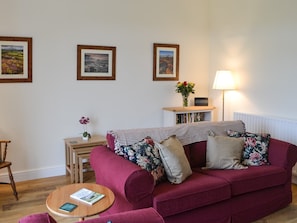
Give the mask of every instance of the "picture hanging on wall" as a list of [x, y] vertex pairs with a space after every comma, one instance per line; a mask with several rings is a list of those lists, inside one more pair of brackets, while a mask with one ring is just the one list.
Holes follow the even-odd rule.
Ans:
[[156, 81], [168, 81], [175, 80], [175, 81], [179, 79], [179, 45], [175, 44], [164, 44], [154, 43], [153, 58], [153, 80]]
[[8, 37], [0, 36], [0, 83], [26, 82], [32, 82], [32, 38], [28, 37]]
[[77, 45], [77, 80], [116, 80], [116, 47], [108, 46], [99, 46], [81, 45]]

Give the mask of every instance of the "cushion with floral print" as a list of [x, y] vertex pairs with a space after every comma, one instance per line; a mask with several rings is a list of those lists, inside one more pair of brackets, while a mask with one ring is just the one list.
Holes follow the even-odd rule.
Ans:
[[227, 135], [231, 137], [243, 137], [244, 141], [244, 149], [243, 153], [242, 164], [252, 166], [269, 165], [268, 156], [268, 148], [270, 140], [270, 134], [265, 133], [259, 134], [244, 132], [244, 133], [231, 130], [227, 130]]
[[165, 179], [165, 172], [164, 168], [159, 152], [158, 148], [156, 148], [153, 139], [148, 136], [143, 139], [142, 140], [131, 145], [122, 145], [116, 150], [115, 151], [116, 154], [122, 156], [126, 159], [140, 166], [141, 168], [146, 170], [150, 172], [154, 178], [156, 184], [157, 183], [158, 183], [164, 179]]

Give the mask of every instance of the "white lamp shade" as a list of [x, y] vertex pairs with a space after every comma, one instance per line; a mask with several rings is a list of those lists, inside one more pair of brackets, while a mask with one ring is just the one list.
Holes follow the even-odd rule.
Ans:
[[224, 90], [230, 90], [235, 89], [235, 85], [232, 73], [230, 72], [232, 71], [224, 70], [220, 70], [216, 72], [216, 74], [215, 79], [213, 85], [213, 89]]

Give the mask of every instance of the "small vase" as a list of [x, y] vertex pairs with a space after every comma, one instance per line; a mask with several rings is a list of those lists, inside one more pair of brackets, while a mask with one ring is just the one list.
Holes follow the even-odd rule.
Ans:
[[89, 136], [82, 136], [82, 139], [86, 141], [90, 140], [89, 139]]
[[91, 137], [90, 133], [86, 132], [84, 133], [87, 133], [82, 135], [82, 139], [86, 141], [90, 139]]
[[186, 96], [182, 96], [183, 100], [183, 107], [188, 107], [188, 97]]

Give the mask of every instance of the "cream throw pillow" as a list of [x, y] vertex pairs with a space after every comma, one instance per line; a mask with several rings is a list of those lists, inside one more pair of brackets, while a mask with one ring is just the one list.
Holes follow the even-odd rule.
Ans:
[[244, 140], [241, 138], [232, 138], [224, 136], [208, 136], [206, 156], [206, 168], [213, 169], [246, 169], [247, 167], [241, 164], [242, 152], [243, 154]]
[[169, 138], [165, 140], [160, 143], [155, 142], [155, 146], [159, 149], [160, 156], [163, 163], [167, 178], [171, 183], [178, 184], [182, 183], [186, 178], [192, 174], [192, 171], [189, 163], [184, 151], [184, 149], [182, 145], [178, 139], [174, 136], [170, 136]]

